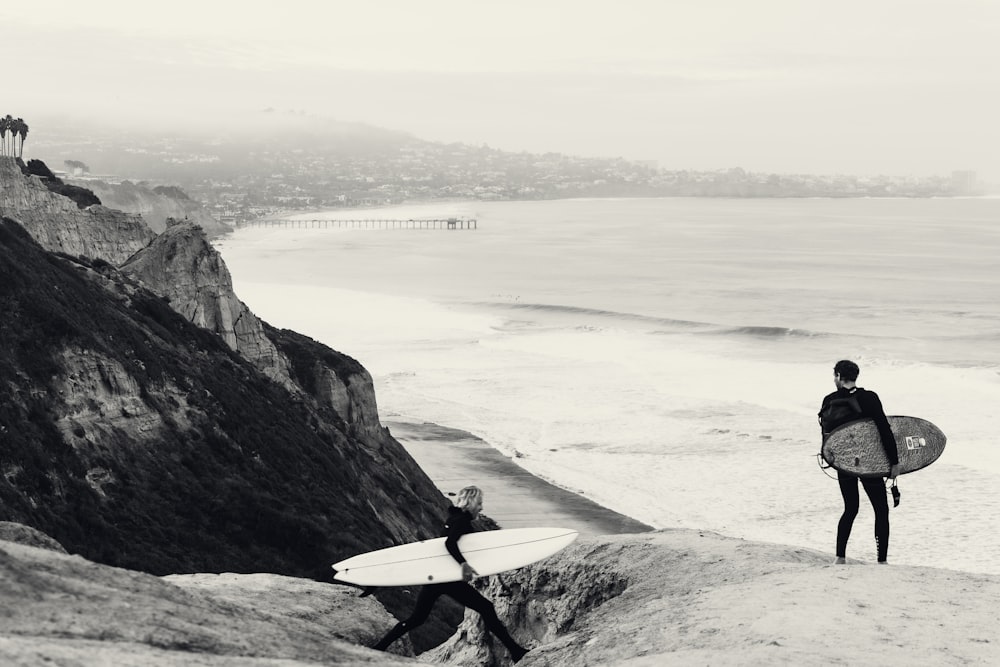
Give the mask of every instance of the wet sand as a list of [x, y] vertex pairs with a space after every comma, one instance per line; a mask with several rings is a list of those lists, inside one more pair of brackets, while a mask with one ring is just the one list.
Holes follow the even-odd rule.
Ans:
[[654, 530], [650, 526], [601, 506], [581, 495], [565, 490], [529, 473], [481, 439], [467, 432], [430, 423], [384, 421], [383, 423], [423, 469], [442, 492], [450, 496], [465, 486], [474, 485], [482, 489], [485, 496], [484, 514], [492, 518], [503, 528], [554, 526], [576, 529], [584, 536], [643, 532]]

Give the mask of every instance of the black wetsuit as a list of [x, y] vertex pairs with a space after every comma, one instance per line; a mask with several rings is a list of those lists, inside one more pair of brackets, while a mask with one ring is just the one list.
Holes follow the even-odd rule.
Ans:
[[[463, 581], [425, 585], [419, 592], [414, 610], [407, 619], [399, 623], [372, 648], [383, 651], [396, 640], [426, 620], [440, 595], [447, 595], [466, 607], [474, 610], [482, 617], [488, 630], [506, 646], [514, 662], [519, 661], [527, 651], [513, 639], [497, 615], [493, 604], [468, 583]], [[473, 518], [468, 512], [451, 506], [448, 511], [448, 517], [441, 536], [446, 537], [445, 546], [454, 559], [461, 564], [467, 561], [458, 547], [458, 539], [463, 535], [473, 532], [472, 522]]]
[[[824, 437], [838, 426], [860, 419], [873, 419], [878, 430], [889, 462], [893, 465], [898, 464], [898, 455], [895, 440], [878, 395], [859, 387], [850, 389], [842, 388], [824, 397], [819, 415]], [[838, 470], [838, 479], [845, 507], [838, 524], [836, 552], [837, 557], [846, 557], [846, 548], [853, 524], [859, 509], [859, 493], [857, 484], [859, 479], [869, 498], [875, 514], [875, 535], [879, 562], [885, 562], [887, 558], [889, 535], [889, 510], [883, 478], [860, 478]]]

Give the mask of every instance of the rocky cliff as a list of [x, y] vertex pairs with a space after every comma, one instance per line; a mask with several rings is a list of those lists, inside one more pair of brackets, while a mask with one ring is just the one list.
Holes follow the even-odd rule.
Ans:
[[104, 562], [157, 572], [234, 569], [312, 574], [316, 565], [356, 551], [424, 537], [436, 530], [444, 500], [423, 473], [379, 423], [370, 378], [357, 362], [305, 337], [264, 325], [235, 296], [226, 266], [195, 223], [176, 224], [156, 238], [141, 219], [94, 206], [83, 209], [24, 172], [13, 159], [0, 158], [0, 203], [7, 216], [0, 225], [0, 298], [5, 316], [0, 323], [4, 344], [0, 354], [0, 437], [5, 455], [0, 461], [0, 519], [15, 519], [44, 529], [75, 551]]
[[[159, 221], [162, 233], [154, 236], [138, 217], [96, 205], [83, 209], [69, 199], [49, 191], [38, 177], [26, 175], [12, 158], [0, 158], [0, 213], [8, 211], [45, 249], [110, 262], [168, 301], [173, 309], [196, 325], [218, 334], [229, 347], [251, 362], [268, 377], [296, 393], [303, 393], [331, 408], [354, 433], [378, 440], [388, 437], [379, 423], [372, 381], [366, 370], [349, 358], [293, 332], [276, 329], [260, 321], [234, 294], [231, 277], [220, 255], [209, 243], [211, 217], [182, 193], [166, 187], [156, 191], [126, 182], [118, 186], [89, 181], [106, 200], [122, 203], [137, 212], [149, 210], [191, 213], [195, 218], [179, 221], [168, 218]], [[289, 367], [288, 355], [295, 357], [295, 369]]]
[[[48, 538], [18, 526], [5, 532], [0, 524], [0, 663], [13, 667], [34, 667], [41, 664], [187, 666], [267, 665], [366, 664], [391, 665], [417, 664], [412, 660], [373, 651], [359, 646], [372, 642], [394, 621], [374, 598], [360, 598], [350, 589], [272, 574], [204, 574], [161, 577], [105, 566], [53, 549], [39, 548]], [[32, 546], [5, 540], [14, 534]]]
[[270, 378], [280, 381], [288, 380], [287, 362], [267, 337], [261, 322], [234, 293], [230, 274], [220, 256], [208, 242], [201, 227], [193, 223], [171, 221], [170, 225], [146, 247], [139, 251], [120, 267], [122, 271], [167, 300], [174, 310], [196, 325], [218, 334], [229, 347], [249, 360]]
[[71, 199], [51, 192], [43, 183], [41, 177], [25, 175], [14, 158], [0, 155], [0, 215], [18, 221], [42, 247], [50, 251], [91, 258], [99, 258], [117, 265], [150, 242], [155, 235], [140, 216], [111, 209], [101, 205], [93, 205], [82, 209]]
[[[79, 207], [94, 196], [42, 181], [9, 162], [0, 173], [0, 199], [28, 225], [7, 218], [0, 227], [0, 306], [5, 314], [0, 330], [0, 519], [15, 519], [47, 530], [76, 552], [101, 562], [155, 572], [208, 571], [266, 571], [327, 578], [330, 563], [347, 554], [434, 535], [446, 502], [413, 460], [380, 424], [370, 375], [355, 360], [303, 336], [263, 324], [234, 295], [227, 269], [197, 224], [184, 223], [155, 239], [138, 217], [113, 214], [130, 222], [123, 231], [108, 228], [100, 206]], [[421, 647], [439, 642], [461, 618], [454, 606], [413, 638]], [[389, 589], [378, 596], [399, 614], [408, 600]], [[140, 255], [124, 272], [115, 268], [141, 249]], [[49, 244], [42, 248], [30, 237], [37, 236]], [[32, 172], [49, 172], [40, 162]], [[69, 190], [76, 202], [57, 193]]]
[[373, 384], [368, 371], [351, 358], [292, 331], [276, 329], [261, 321], [235, 294], [230, 273], [221, 257], [208, 241], [203, 229], [196, 223], [170, 221], [165, 231], [121, 266], [122, 271], [167, 300], [173, 309], [198, 326], [218, 334], [229, 347], [251, 362], [262, 372], [294, 393], [303, 394], [334, 410], [348, 429], [354, 434], [377, 440], [386, 437], [379, 421]]
[[110, 208], [141, 216], [154, 232], [161, 233], [167, 228], [167, 220], [172, 219], [189, 221], [202, 227], [209, 239], [231, 232], [232, 227], [218, 221], [199, 203], [191, 199], [182, 191], [176, 187], [152, 186], [148, 184], [125, 181], [115, 184], [97, 180], [68, 179], [68, 182], [88, 189], [95, 193], [104, 205]]
[[0, 452], [0, 517], [40, 528], [77, 553], [101, 562], [153, 572], [263, 571], [313, 576], [343, 555], [427, 536], [436, 531], [445, 500], [403, 449], [381, 429], [363, 440], [336, 410], [268, 378], [214, 334], [192, 324], [172, 310], [165, 300], [107, 264], [47, 254], [18, 224], [8, 219], [0, 223], [0, 302], [5, 316], [0, 322]]

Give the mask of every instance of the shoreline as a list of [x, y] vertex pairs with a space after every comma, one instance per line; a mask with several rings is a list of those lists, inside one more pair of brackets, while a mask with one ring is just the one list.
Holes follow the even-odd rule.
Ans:
[[385, 420], [383, 424], [445, 495], [451, 497], [464, 486], [475, 485], [483, 490], [485, 499], [483, 513], [504, 528], [556, 526], [578, 530], [581, 536], [590, 536], [650, 532], [656, 528], [598, 504], [585, 496], [555, 485], [527, 471], [480, 438], [468, 432], [433, 423]]

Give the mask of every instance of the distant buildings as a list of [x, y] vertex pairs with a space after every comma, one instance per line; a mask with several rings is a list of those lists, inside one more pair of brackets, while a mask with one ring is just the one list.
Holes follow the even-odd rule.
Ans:
[[957, 196], [969, 196], [982, 194], [982, 187], [977, 178], [977, 171], [953, 171], [951, 177], [951, 183], [953, 194]]
[[[157, 139], [142, 141], [133, 137], [108, 135], [46, 145], [62, 157], [81, 156], [134, 180], [146, 179], [176, 184], [225, 222], [239, 222], [290, 210], [373, 207], [409, 201], [442, 199], [499, 200], [532, 200], [581, 197], [666, 197], [670, 196], [756, 198], [803, 197], [937, 197], [979, 195], [986, 190], [975, 171], [955, 171], [948, 175], [916, 177], [756, 173], [738, 167], [708, 171], [663, 169], [656, 160], [631, 161], [618, 158], [588, 158], [555, 153], [508, 152], [483, 146], [435, 143], [394, 135], [381, 141], [343, 146], [335, 141], [314, 140], [308, 145], [289, 141], [263, 143]], [[91, 174], [80, 174], [79, 180], [95, 177]]]

